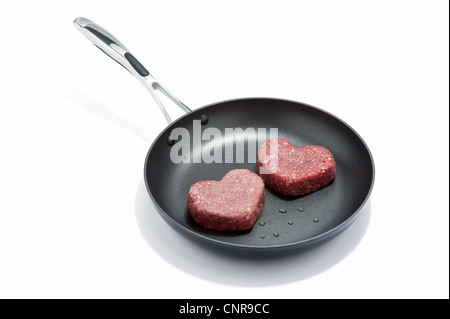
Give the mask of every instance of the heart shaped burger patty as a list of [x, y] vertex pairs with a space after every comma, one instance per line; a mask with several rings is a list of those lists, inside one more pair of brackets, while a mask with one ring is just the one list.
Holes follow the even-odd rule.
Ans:
[[257, 169], [266, 186], [283, 195], [292, 196], [304, 195], [315, 191], [327, 185], [334, 179], [336, 171], [335, 161], [332, 154], [329, 150], [322, 146], [310, 145], [298, 148], [294, 147], [291, 143], [282, 138], [267, 140], [258, 151], [257, 160]]
[[251, 229], [261, 214], [265, 201], [264, 183], [261, 177], [254, 173], [246, 169], [235, 169], [226, 174], [221, 181], [208, 180], [198, 182], [191, 186], [188, 196], [188, 208], [191, 215], [195, 221], [206, 228], [215, 230], [226, 231], [238, 231]]

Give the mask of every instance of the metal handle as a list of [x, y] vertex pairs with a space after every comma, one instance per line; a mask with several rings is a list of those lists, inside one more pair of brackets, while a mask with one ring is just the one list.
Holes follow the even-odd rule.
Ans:
[[151, 94], [158, 105], [169, 125], [172, 121], [166, 109], [157, 94], [156, 90], [160, 91], [164, 94], [184, 111], [187, 113], [192, 111], [188, 107], [160, 84], [148, 71], [129, 51], [119, 40], [110, 33], [98, 25], [88, 19], [82, 17], [78, 17], [73, 22], [77, 29], [91, 41], [96, 46], [107, 55], [124, 67], [126, 69], [144, 85]]

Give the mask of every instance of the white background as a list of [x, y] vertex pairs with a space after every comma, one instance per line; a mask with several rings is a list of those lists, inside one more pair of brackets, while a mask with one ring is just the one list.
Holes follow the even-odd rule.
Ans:
[[[17, 1], [0, 4], [1, 65], [0, 72], [0, 298], [449, 298], [449, 20], [447, 1], [123, 1], [77, 1]], [[147, 194], [143, 182], [143, 167], [146, 151], [166, 123], [151, 97], [133, 77], [89, 43], [71, 24], [76, 16], [84, 16], [100, 24], [117, 36], [161, 83], [192, 108], [231, 98], [264, 96], [291, 99], [311, 104], [333, 113], [351, 125], [369, 145], [376, 164], [376, 181], [371, 197], [357, 221], [339, 237], [309, 252], [264, 258], [242, 257], [193, 242], [177, 233], [160, 218]]]

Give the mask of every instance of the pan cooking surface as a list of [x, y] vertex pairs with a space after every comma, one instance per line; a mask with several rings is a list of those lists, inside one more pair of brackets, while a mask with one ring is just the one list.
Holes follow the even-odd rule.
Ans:
[[[297, 102], [275, 99], [240, 99], [216, 103], [196, 110], [184, 116], [170, 125], [155, 141], [149, 151], [145, 165], [145, 174], [146, 186], [160, 213], [166, 221], [178, 230], [183, 231], [200, 239], [226, 246], [254, 249], [275, 249], [306, 246], [331, 238], [345, 229], [355, 220], [370, 194], [374, 179], [374, 168], [372, 158], [366, 145], [354, 130], [332, 115], [314, 107]], [[288, 140], [296, 147], [307, 145], [320, 145], [326, 147], [333, 153], [336, 163], [336, 176], [333, 182], [324, 188], [305, 196], [289, 197], [275, 193], [266, 187], [266, 198], [264, 208], [254, 227], [250, 231], [236, 232], [222, 232], [205, 229], [193, 220], [187, 209], [187, 197], [191, 185], [202, 180], [219, 180], [232, 169], [244, 168], [256, 173], [256, 165], [254, 160], [249, 162], [247, 157], [248, 153], [249, 140], [245, 139], [245, 161], [241, 163], [192, 163], [192, 158], [199, 149], [193, 149], [190, 155], [190, 163], [173, 163], [170, 158], [171, 147], [167, 141], [172, 129], [183, 126], [190, 132], [192, 139], [193, 120], [200, 120], [204, 114], [208, 117], [207, 124], [201, 126], [202, 131], [209, 127], [217, 128], [225, 135], [225, 128], [265, 128], [268, 134], [270, 128], [278, 128], [278, 137]], [[222, 154], [231, 148], [235, 150], [235, 139], [221, 139]], [[202, 149], [209, 142], [202, 141]]]

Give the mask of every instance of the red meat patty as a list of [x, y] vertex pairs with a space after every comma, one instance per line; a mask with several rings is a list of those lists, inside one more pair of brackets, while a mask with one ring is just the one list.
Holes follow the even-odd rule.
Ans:
[[224, 231], [237, 231], [246, 230], [252, 228], [262, 212], [265, 198], [264, 183], [260, 176], [246, 169], [235, 169], [226, 174], [221, 181], [208, 180], [199, 182], [191, 186], [188, 197], [188, 208], [191, 215], [197, 223], [209, 229]]
[[315, 191], [327, 185], [334, 179], [336, 170], [334, 157], [330, 151], [323, 146], [310, 145], [298, 148], [294, 147], [291, 143], [283, 139], [279, 138], [266, 141], [261, 147], [258, 152], [257, 159], [257, 169], [266, 186], [283, 195], [292, 196], [304, 195]]

